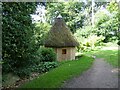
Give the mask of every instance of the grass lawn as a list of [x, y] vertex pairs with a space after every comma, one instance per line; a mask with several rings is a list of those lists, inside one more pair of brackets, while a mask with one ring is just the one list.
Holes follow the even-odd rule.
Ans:
[[112, 66], [117, 67], [118, 67], [118, 60], [119, 58], [117, 57], [120, 56], [119, 54], [118, 56], [118, 51], [118, 50], [97, 50], [95, 51], [87, 52], [84, 54], [91, 55], [89, 56], [94, 55], [98, 58], [104, 58], [105, 60], [106, 61], [112, 65]]
[[62, 85], [64, 81], [73, 77], [74, 76], [80, 75], [80, 74], [89, 68], [90, 68], [94, 60], [93, 58], [86, 56], [81, 57], [79, 60], [67, 61], [61, 62], [60, 66], [48, 72], [41, 75], [35, 79], [31, 81], [27, 82], [19, 87], [20, 88], [58, 88]]

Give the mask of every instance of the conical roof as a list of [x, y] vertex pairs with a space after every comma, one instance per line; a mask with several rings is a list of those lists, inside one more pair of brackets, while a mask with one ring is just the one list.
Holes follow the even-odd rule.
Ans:
[[45, 41], [45, 46], [48, 47], [74, 47], [79, 45], [79, 44], [73, 36], [71, 32], [70, 31], [70, 30], [65, 23], [65, 22], [62, 18], [58, 17], [59, 18], [56, 18], [54, 23], [52, 27], [48, 33], [48, 35]]

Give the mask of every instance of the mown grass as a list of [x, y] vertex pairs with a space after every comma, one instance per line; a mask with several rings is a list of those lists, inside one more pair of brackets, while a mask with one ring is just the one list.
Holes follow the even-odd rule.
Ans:
[[66, 61], [61, 63], [60, 66], [46, 73], [41, 75], [35, 79], [26, 83], [19, 87], [20, 88], [59, 88], [63, 83], [65, 81], [73, 77], [74, 76], [80, 75], [82, 73], [89, 68], [90, 68], [94, 60], [93, 58], [86, 56], [81, 57], [79, 60]]
[[[105, 61], [107, 61], [109, 64], [111, 64], [113, 67], [118, 67], [118, 60], [119, 58], [118, 58], [120, 55], [117, 54], [120, 54], [120, 53], [118, 53], [118, 50], [97, 50], [97, 51], [91, 51], [91, 52], [88, 52], [84, 54], [90, 55], [90, 56], [96, 56], [97, 58], [104, 58]], [[119, 52], [120, 52], [120, 51]]]

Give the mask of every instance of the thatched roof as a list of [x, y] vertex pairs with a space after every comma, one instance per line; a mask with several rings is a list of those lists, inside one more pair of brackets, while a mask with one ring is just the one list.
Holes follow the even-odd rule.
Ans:
[[56, 18], [54, 23], [48, 34], [48, 35], [45, 41], [45, 46], [48, 47], [74, 47], [79, 45], [75, 38], [73, 37], [72, 33], [71, 33], [69, 28], [67, 26], [62, 18]]

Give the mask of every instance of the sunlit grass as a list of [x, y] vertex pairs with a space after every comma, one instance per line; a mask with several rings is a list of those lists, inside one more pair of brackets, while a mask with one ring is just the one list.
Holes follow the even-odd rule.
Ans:
[[52, 70], [47, 73], [41, 75], [37, 78], [22, 85], [21, 88], [57, 88], [61, 86], [64, 81], [73, 77], [74, 76], [79, 75], [86, 70], [91, 66], [93, 62], [93, 58], [86, 56], [81, 57], [79, 60], [68, 61], [65, 61], [60, 64], [60, 66]]
[[[118, 58], [120, 55], [118, 55], [118, 50], [116, 49], [117, 50], [112, 49], [114, 50], [98, 50], [84, 53], [91, 56], [96, 56], [96, 58], [105, 58], [103, 59], [112, 65], [112, 66], [117, 67], [118, 67], [118, 59], [120, 58]], [[120, 51], [120, 50], [119, 49], [119, 51]]]

